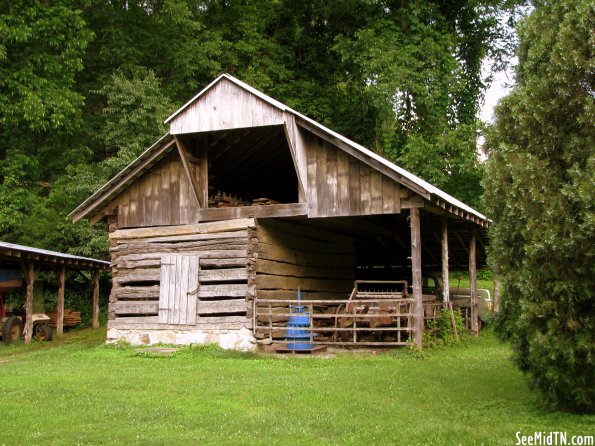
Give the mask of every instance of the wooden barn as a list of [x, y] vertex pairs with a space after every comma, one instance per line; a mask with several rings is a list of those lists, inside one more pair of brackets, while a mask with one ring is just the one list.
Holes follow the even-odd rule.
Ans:
[[[310, 119], [227, 74], [223, 74], [167, 119], [171, 130], [70, 214], [73, 220], [108, 221], [113, 282], [109, 306], [108, 341], [123, 339], [133, 343], [218, 343], [225, 348], [248, 349], [282, 339], [290, 305], [295, 304], [298, 288], [309, 312], [318, 315], [312, 323], [320, 343], [352, 343], [402, 345], [412, 342], [421, 347], [424, 319], [431, 318], [427, 288], [440, 288], [440, 300], [448, 300], [448, 268], [469, 268], [473, 284], [476, 267], [485, 266], [486, 218], [475, 210], [387, 160]], [[390, 317], [365, 319], [357, 310], [360, 298], [378, 303]], [[422, 271], [447, 279], [445, 284], [431, 284]], [[478, 329], [472, 305], [471, 326]]]

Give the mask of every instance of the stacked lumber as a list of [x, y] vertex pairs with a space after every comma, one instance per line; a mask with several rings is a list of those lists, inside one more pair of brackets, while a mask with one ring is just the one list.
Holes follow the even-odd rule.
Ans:
[[281, 204], [280, 202], [269, 198], [258, 198], [253, 200], [252, 205], [255, 206], [263, 206], [268, 205]]
[[[68, 308], [64, 309], [63, 327], [72, 327], [77, 325], [81, 323], [81, 313]], [[57, 326], [57, 311], [46, 312], [49, 317], [50, 317], [50, 321], [49, 325], [54, 328]]]
[[218, 191], [216, 194], [209, 197], [209, 208], [219, 208], [234, 207], [247, 206], [251, 204], [247, 201], [234, 195], [229, 194], [225, 192]]

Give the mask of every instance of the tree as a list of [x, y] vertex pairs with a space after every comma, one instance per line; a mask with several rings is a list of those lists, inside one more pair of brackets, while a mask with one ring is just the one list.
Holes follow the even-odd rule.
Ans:
[[39, 1], [11, 1], [0, 4], [0, 161], [0, 239], [20, 242], [23, 231], [22, 221], [48, 192], [50, 179], [62, 173], [66, 165], [78, 156], [76, 148], [70, 144], [74, 133], [81, 126], [81, 113], [84, 97], [75, 90], [76, 74], [82, 70], [82, 55], [92, 36], [76, 8], [82, 6], [84, 2], [60, 1], [51, 2]]
[[567, 0], [558, 2], [536, 2], [534, 11], [519, 27], [520, 47], [518, 52], [517, 85], [496, 109], [496, 127], [491, 137], [485, 201], [494, 224], [491, 229], [491, 258], [507, 290], [502, 298], [503, 310], [500, 333], [512, 341], [515, 363], [527, 373], [532, 384], [543, 392], [547, 399], [561, 407], [581, 411], [593, 411], [595, 407], [595, 318], [594, 292], [595, 262], [595, 151], [595, 75], [593, 70], [595, 42], [595, 7], [590, 0]]

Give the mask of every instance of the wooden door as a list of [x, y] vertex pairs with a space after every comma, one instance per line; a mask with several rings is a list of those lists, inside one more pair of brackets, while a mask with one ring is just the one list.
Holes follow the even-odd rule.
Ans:
[[158, 319], [160, 324], [189, 325], [196, 325], [199, 264], [199, 258], [196, 256], [174, 255], [164, 255], [161, 259], [160, 284], [159, 309]]

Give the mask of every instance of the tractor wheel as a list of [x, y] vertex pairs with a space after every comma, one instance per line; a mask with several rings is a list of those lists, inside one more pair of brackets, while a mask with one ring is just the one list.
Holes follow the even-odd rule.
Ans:
[[3, 340], [7, 345], [12, 343], [21, 339], [22, 331], [21, 319], [16, 316], [10, 316], [5, 322], [2, 330], [2, 334]]
[[41, 341], [50, 341], [52, 338], [52, 329], [47, 324], [43, 323], [39, 324], [36, 324], [33, 328], [33, 337], [38, 340]]

